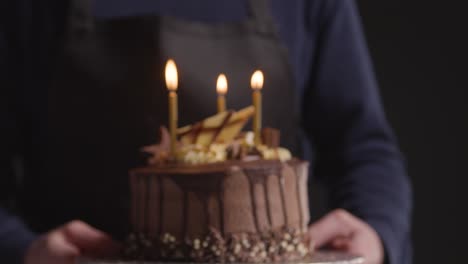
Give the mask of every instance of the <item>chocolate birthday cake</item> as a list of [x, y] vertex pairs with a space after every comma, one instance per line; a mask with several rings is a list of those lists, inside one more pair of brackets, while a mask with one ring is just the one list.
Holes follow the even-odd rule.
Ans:
[[142, 150], [149, 153], [148, 166], [130, 171], [131, 198], [131, 221], [134, 232], [129, 236], [125, 254], [132, 259], [207, 262], [267, 262], [288, 261], [302, 259], [310, 253], [309, 247], [304, 235], [309, 218], [307, 191], [308, 163], [291, 157], [289, 151], [279, 147], [279, 131], [269, 128], [262, 129], [261, 144], [255, 144], [253, 132], [240, 132], [254, 112], [254, 107], [248, 107], [238, 112], [224, 111], [193, 125], [177, 129], [177, 146], [174, 155], [170, 154], [170, 137], [167, 129], [161, 128], [161, 144], [146, 147]]

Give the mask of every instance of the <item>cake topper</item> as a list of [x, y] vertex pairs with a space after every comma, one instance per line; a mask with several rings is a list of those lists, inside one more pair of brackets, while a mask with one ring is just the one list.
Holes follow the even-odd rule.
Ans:
[[[228, 84], [225, 74], [220, 74], [217, 79], [216, 91], [218, 95], [217, 102], [218, 113], [193, 124], [178, 128], [178, 103], [177, 99], [178, 79], [178, 71], [174, 61], [170, 58], [165, 65], [165, 79], [168, 92], [169, 128], [161, 127], [160, 131], [161, 135], [160, 143], [155, 145], [143, 147], [142, 151], [151, 155], [147, 163], [154, 164], [181, 163], [192, 164], [198, 164], [220, 162], [228, 160], [242, 160], [273, 159], [285, 161], [291, 159], [290, 151], [279, 147], [279, 131], [269, 128], [262, 129], [262, 97], [261, 93], [264, 83], [264, 74], [259, 70], [255, 71], [251, 77], [251, 82], [253, 106], [246, 107], [238, 111], [226, 110], [226, 103], [225, 96], [228, 90]], [[253, 116], [253, 132], [242, 132], [243, 127]]]

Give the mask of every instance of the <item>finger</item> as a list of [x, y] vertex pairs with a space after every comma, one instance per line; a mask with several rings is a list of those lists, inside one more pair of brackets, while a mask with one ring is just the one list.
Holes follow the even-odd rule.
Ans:
[[59, 232], [52, 232], [45, 241], [45, 246], [47, 250], [51, 263], [74, 263], [74, 261], [80, 254], [80, 249], [68, 241], [65, 237], [63, 233]]
[[103, 232], [96, 229], [81, 221], [72, 221], [66, 225], [63, 229], [67, 239], [81, 250], [83, 254], [87, 255], [96, 256], [105, 256], [112, 255], [116, 253], [120, 250], [120, 245], [114, 241], [111, 237]]
[[363, 228], [353, 236], [352, 241], [349, 245], [347, 252], [357, 255], [361, 255], [365, 257], [369, 263], [381, 263], [378, 261], [374, 261], [380, 259], [380, 254], [384, 251], [383, 246], [376, 232], [369, 226], [363, 223], [365, 227]]
[[355, 224], [351, 216], [345, 210], [338, 209], [328, 214], [324, 217], [315, 223], [311, 225], [308, 232], [311, 240], [314, 242], [316, 248], [319, 248], [329, 243], [333, 240], [338, 237], [349, 237], [352, 235]]
[[349, 238], [343, 237], [339, 237], [332, 240], [331, 245], [332, 249], [343, 251], [348, 251], [351, 243], [351, 241]]

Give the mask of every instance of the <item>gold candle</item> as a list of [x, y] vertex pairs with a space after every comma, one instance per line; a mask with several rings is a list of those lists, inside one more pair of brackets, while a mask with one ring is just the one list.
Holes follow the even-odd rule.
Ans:
[[264, 78], [263, 73], [258, 70], [251, 76], [251, 87], [253, 90], [252, 99], [253, 97], [253, 104], [255, 108], [255, 111], [253, 119], [253, 123], [254, 141], [256, 145], [261, 145], [261, 137], [262, 115], [262, 98], [261, 89], [263, 88]]
[[226, 111], [226, 101], [225, 96], [227, 92], [228, 88], [227, 80], [225, 75], [224, 74], [220, 74], [218, 77], [217, 81], [217, 85], [216, 87], [218, 96], [217, 99], [217, 107], [218, 113], [225, 111]]
[[178, 86], [178, 75], [176, 65], [174, 61], [170, 59], [167, 61], [165, 69], [165, 79], [167, 88], [169, 92], [168, 98], [169, 105], [168, 103], [169, 109], [169, 121], [170, 143], [170, 147], [171, 155], [175, 155], [176, 151], [177, 136], [176, 134], [178, 123], [178, 106], [177, 93], [176, 93]]

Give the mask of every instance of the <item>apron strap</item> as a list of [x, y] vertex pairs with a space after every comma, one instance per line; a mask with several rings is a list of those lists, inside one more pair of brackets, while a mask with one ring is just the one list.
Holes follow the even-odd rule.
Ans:
[[266, 34], [277, 35], [277, 31], [272, 14], [271, 1], [269, 0], [249, 0], [249, 6], [250, 16], [254, 22], [257, 26], [258, 32]]
[[83, 35], [90, 32], [94, 31], [94, 19], [92, 13], [92, 8], [93, 0], [70, 0], [68, 28], [69, 33], [73, 36], [78, 35]]

